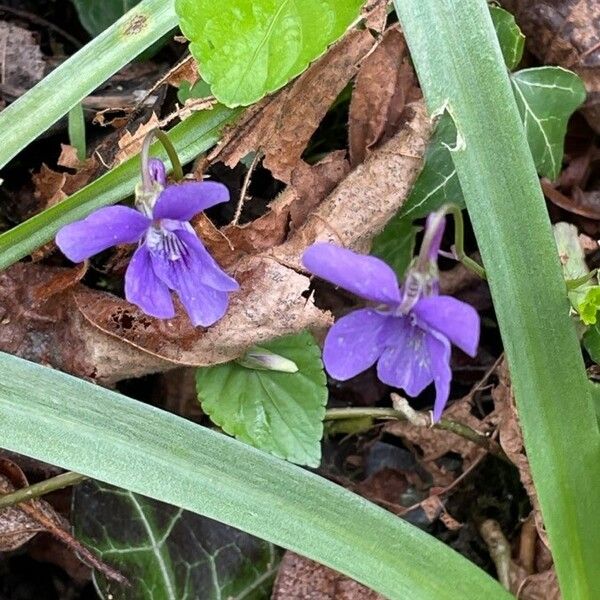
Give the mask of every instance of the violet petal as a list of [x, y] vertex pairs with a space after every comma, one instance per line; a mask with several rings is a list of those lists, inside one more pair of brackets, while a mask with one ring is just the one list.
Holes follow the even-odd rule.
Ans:
[[195, 233], [182, 229], [177, 229], [176, 234], [185, 244], [190, 252], [195, 255], [192, 265], [194, 273], [193, 277], [198, 277], [201, 282], [219, 291], [231, 292], [239, 290], [239, 285], [235, 280], [222, 270], [206, 249]]
[[56, 244], [69, 260], [76, 262], [80, 262], [110, 247], [118, 244], [131, 243], [138, 241], [150, 224], [150, 220], [135, 209], [124, 206], [108, 206], [100, 209], [92, 213], [84, 219], [67, 225], [61, 228], [55, 237]]
[[166, 171], [164, 163], [160, 159], [152, 158], [148, 161], [148, 171], [152, 180], [157, 183], [163, 187], [165, 187], [167, 182]]
[[317, 243], [309, 247], [302, 256], [302, 262], [307, 269], [315, 275], [347, 290], [365, 299], [393, 306], [400, 303], [401, 297], [398, 283], [395, 273], [386, 263], [375, 257], [358, 254], [350, 250], [326, 243]]
[[171, 289], [177, 293], [191, 320], [194, 325], [210, 326], [223, 316], [228, 306], [228, 293], [213, 288], [202, 282], [199, 275], [202, 265], [195, 254], [176, 234], [182, 231], [168, 233], [178, 239], [176, 250], [182, 254], [175, 259], [157, 250], [150, 252], [153, 269], [157, 276]]
[[323, 361], [327, 371], [332, 377], [340, 381], [344, 381], [353, 377], [372, 366], [385, 348], [380, 341], [383, 332], [391, 317], [382, 314], [372, 309], [361, 309], [352, 312], [338, 320], [329, 331], [324, 344], [323, 355]]
[[182, 221], [188, 221], [198, 213], [217, 204], [229, 201], [229, 191], [224, 185], [210, 181], [203, 182], [189, 182], [176, 185], [168, 185], [160, 194], [153, 209], [153, 218], [158, 219], [172, 219]]
[[378, 378], [384, 383], [402, 389], [410, 396], [414, 397], [419, 395], [433, 380], [429, 351], [426, 344], [427, 332], [412, 324], [409, 317], [395, 317], [393, 326], [390, 330], [386, 348], [378, 362], [377, 367]]
[[441, 333], [455, 345], [473, 358], [476, 354], [479, 341], [480, 329], [480, 319], [478, 313], [473, 307], [450, 296], [429, 296], [418, 301], [412, 310], [418, 319], [428, 327]]
[[446, 221], [445, 217], [440, 218], [439, 213], [433, 212], [435, 213], [430, 213], [426, 220], [426, 230], [430, 230], [433, 226], [436, 228], [433, 234], [428, 250], [428, 258], [432, 261], [437, 261], [445, 228]]
[[159, 318], [171, 318], [175, 316], [175, 312], [170, 292], [166, 284], [157, 277], [153, 270], [149, 251], [144, 243], [135, 251], [125, 275], [125, 295], [127, 300], [136, 305], [147, 314]]
[[452, 374], [449, 363], [451, 351], [450, 344], [444, 336], [438, 335], [427, 334], [426, 339], [426, 344], [429, 356], [432, 374], [436, 391], [436, 395], [433, 412], [433, 423], [438, 422], [440, 419], [449, 397], [450, 385]]

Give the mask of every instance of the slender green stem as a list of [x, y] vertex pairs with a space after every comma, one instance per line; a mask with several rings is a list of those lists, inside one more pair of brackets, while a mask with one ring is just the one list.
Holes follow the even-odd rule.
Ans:
[[[494, 440], [478, 432], [467, 425], [453, 420], [442, 418], [440, 421], [432, 425], [433, 429], [449, 431], [474, 443], [484, 448], [495, 456], [507, 462], [510, 462], [503, 450]], [[325, 421], [367, 418], [406, 421], [407, 419], [405, 414], [392, 408], [378, 407], [350, 407], [344, 408], [327, 409], [324, 418]]]
[[149, 174], [147, 166], [149, 160], [151, 147], [155, 137], [161, 143], [167, 154], [171, 163], [174, 181], [180, 181], [183, 177], [183, 169], [176, 150], [168, 135], [160, 129], [157, 128], [150, 131], [144, 139], [141, 152], [141, 170], [144, 189], [148, 191], [152, 189], [152, 183], [149, 178]]
[[589, 532], [600, 532], [600, 513], [595, 505], [600, 494], [600, 435], [577, 334], [570, 319], [566, 287], [540, 185], [501, 52], [485, 0], [393, 0], [431, 113], [449, 112], [457, 128], [457, 143], [452, 155], [486, 271], [508, 362], [526, 449], [552, 551], [564, 600], [592, 600], [600, 598], [598, 567], [600, 536]]
[[448, 213], [452, 214], [454, 220], [455, 232], [454, 236], [455, 240], [453, 249], [454, 257], [466, 267], [483, 279], [486, 279], [485, 269], [465, 253], [464, 248], [464, 223], [461, 209], [457, 205], [451, 204], [446, 204], [443, 208], [447, 214]]
[[76, 150], [78, 159], [81, 161], [85, 160], [86, 156], [86, 141], [85, 118], [82, 103], [78, 103], [69, 111], [68, 118], [68, 126], [69, 142]]
[[0, 497], [0, 510], [44, 495], [63, 488], [76, 485], [89, 478], [74, 472], [67, 472], [62, 474], [17, 490]]
[[587, 283], [591, 280], [597, 275], [598, 269], [594, 269], [582, 277], [574, 279], [566, 280], [567, 290], [571, 291]]

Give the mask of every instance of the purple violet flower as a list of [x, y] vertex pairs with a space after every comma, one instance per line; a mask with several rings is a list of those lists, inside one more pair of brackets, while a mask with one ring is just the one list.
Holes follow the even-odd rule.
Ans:
[[205, 249], [188, 221], [198, 213], [212, 206], [229, 200], [229, 193], [224, 185], [214, 182], [189, 182], [176, 185], [167, 185], [165, 166], [159, 159], [149, 159], [145, 175], [146, 185], [139, 186], [135, 193], [137, 210], [124, 206], [111, 206], [99, 209], [84, 219], [65, 226], [56, 235], [56, 244], [72, 262], [80, 262], [114, 245], [140, 242], [125, 273], [125, 295], [128, 301], [136, 305], [148, 315], [164, 319], [175, 317], [175, 311], [170, 290], [176, 291], [194, 326], [209, 327], [223, 316], [228, 306], [228, 294], [239, 289], [238, 283], [224, 272]]
[[450, 296], [440, 295], [437, 259], [445, 222], [444, 213], [433, 213], [428, 219], [421, 252], [409, 270], [402, 286], [398, 283], [395, 273], [386, 263], [375, 257], [360, 255], [352, 251], [327, 243], [317, 243], [307, 249], [302, 258], [303, 265], [315, 275], [375, 303], [375, 307], [356, 310], [338, 320], [328, 332], [324, 345], [323, 360], [328, 373], [337, 380], [343, 381], [353, 377], [377, 363], [378, 378], [384, 383], [401, 389], [414, 398], [433, 382], [437, 388], [432, 421], [438, 422], [448, 399], [452, 374], [449, 364], [452, 343], [471, 356], [475, 356], [479, 342], [480, 322], [478, 313], [473, 307]]

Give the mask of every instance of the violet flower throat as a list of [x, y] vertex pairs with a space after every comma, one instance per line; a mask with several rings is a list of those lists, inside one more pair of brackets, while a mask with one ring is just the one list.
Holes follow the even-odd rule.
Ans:
[[419, 254], [409, 269], [402, 285], [398, 283], [395, 273], [385, 262], [372, 256], [365, 256], [329, 243], [317, 243], [307, 249], [302, 256], [303, 265], [315, 275], [374, 303], [373, 307], [358, 309], [339, 319], [328, 332], [324, 345], [323, 360], [326, 369], [333, 378], [342, 381], [352, 378], [377, 363], [377, 375], [382, 382], [405, 391], [411, 397], [418, 396], [429, 384], [434, 383], [436, 392], [432, 421], [438, 422], [449, 397], [452, 373], [450, 367], [451, 343], [471, 356], [475, 356], [479, 342], [480, 320], [477, 311], [469, 305], [450, 296], [439, 295], [439, 277], [437, 259], [445, 224], [444, 212], [437, 212], [428, 217], [423, 242]]
[[237, 282], [222, 270], [204, 247], [189, 222], [197, 214], [214, 205], [229, 201], [229, 193], [224, 185], [214, 182], [190, 182], [168, 185], [164, 163], [157, 159], [142, 159], [142, 183], [136, 190], [136, 209], [123, 206], [111, 206], [99, 209], [84, 219], [65, 226], [56, 235], [56, 244], [72, 262], [80, 262], [116, 244], [139, 243], [125, 273], [125, 295], [127, 300], [136, 305], [148, 315], [164, 319], [175, 317], [175, 312], [171, 291], [176, 293], [194, 325], [210, 326], [222, 317], [227, 310], [229, 293], [239, 289]]

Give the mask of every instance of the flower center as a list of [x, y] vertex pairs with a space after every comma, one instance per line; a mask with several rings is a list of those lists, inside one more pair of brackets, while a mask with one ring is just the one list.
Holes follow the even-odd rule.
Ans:
[[187, 256], [187, 249], [185, 245], [175, 233], [166, 229], [161, 226], [160, 221], [154, 221], [148, 231], [146, 237], [146, 244], [151, 253], [157, 254], [172, 261], [175, 261]]

